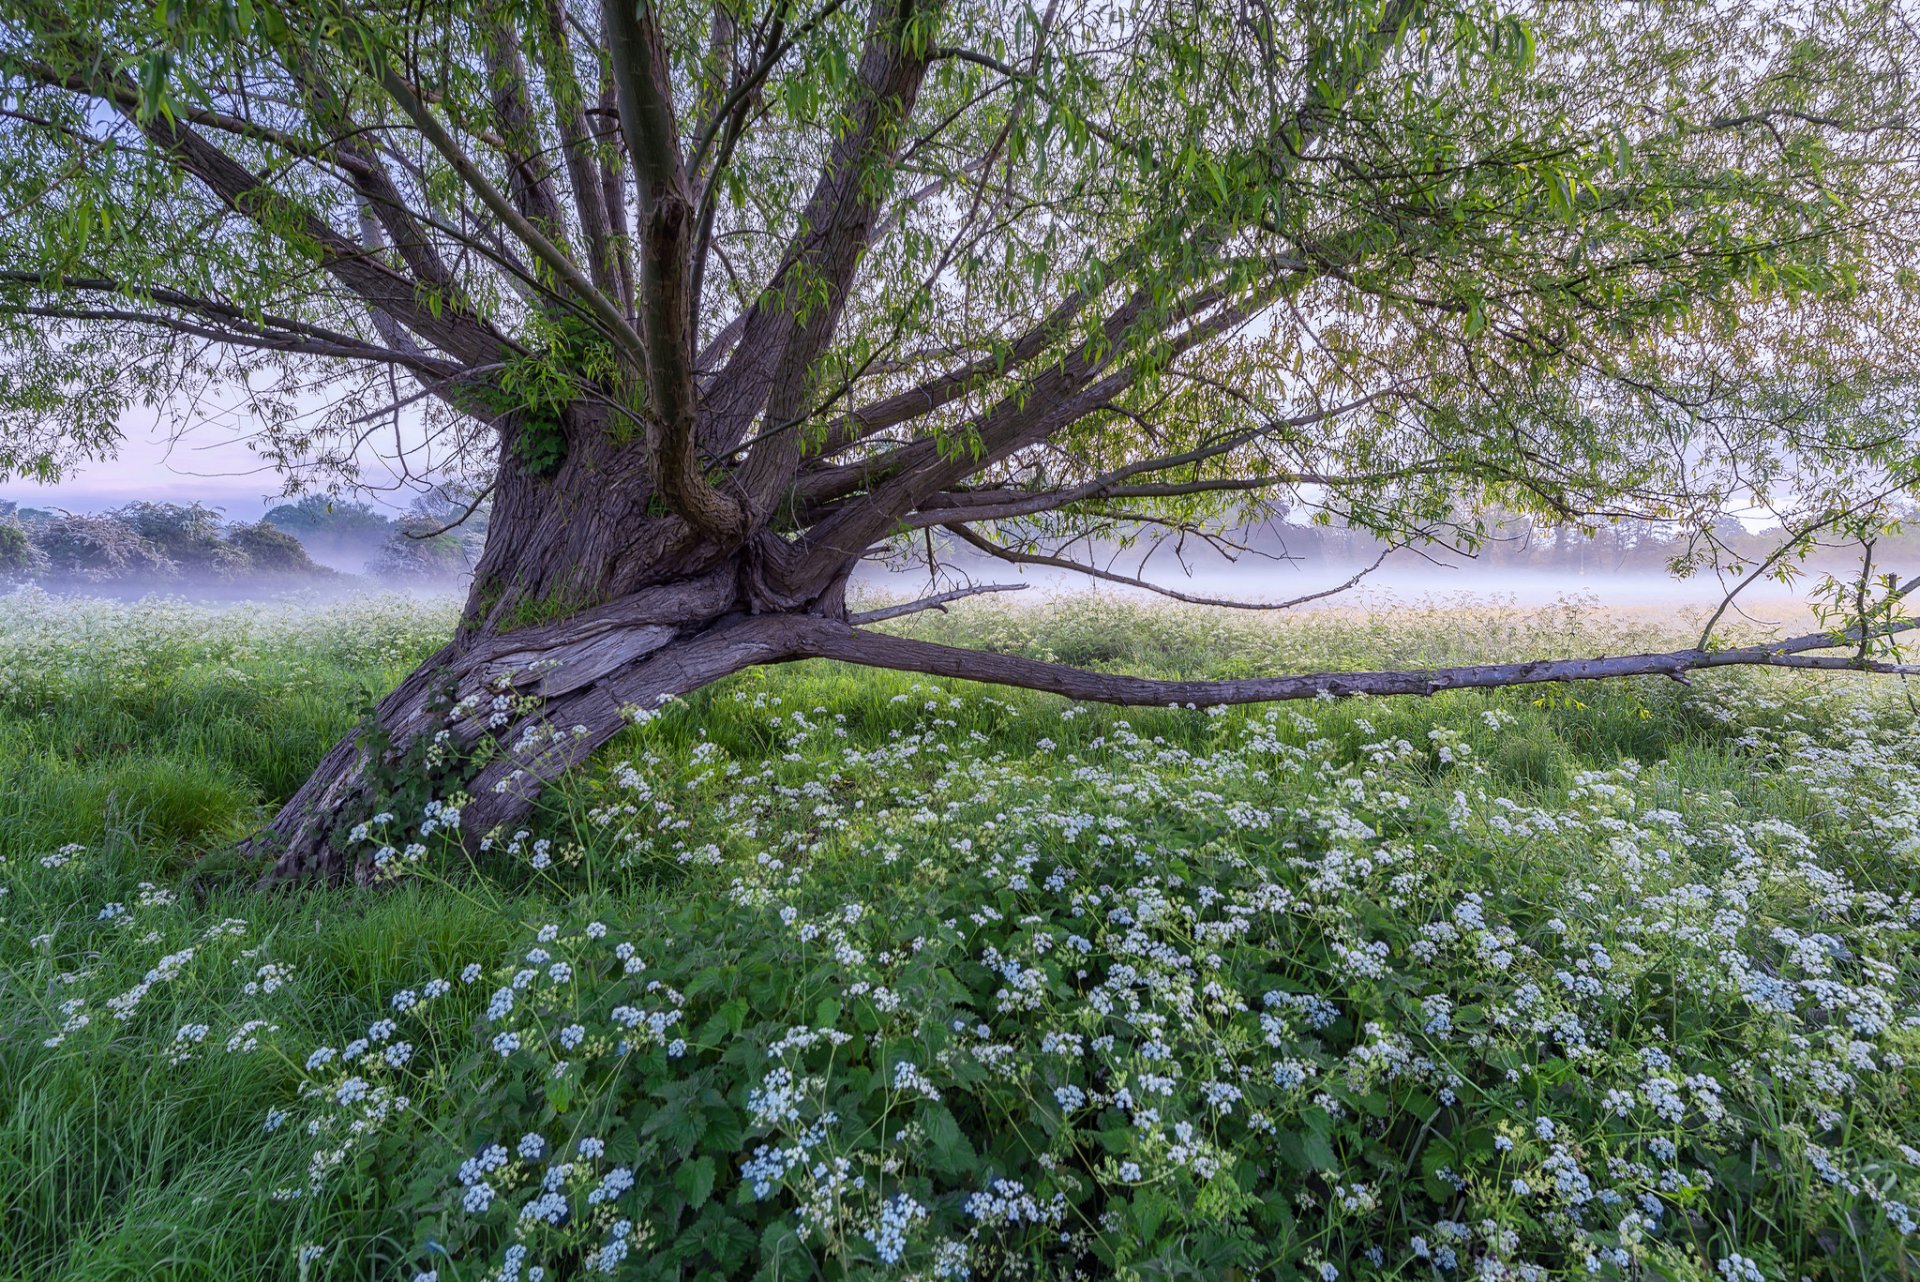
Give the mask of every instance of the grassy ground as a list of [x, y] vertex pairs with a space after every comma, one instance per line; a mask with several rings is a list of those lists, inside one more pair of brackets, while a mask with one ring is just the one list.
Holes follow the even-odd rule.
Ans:
[[[1227, 711], [1080, 709], [1059, 700], [814, 664], [747, 673], [637, 726], [476, 865], [422, 812], [369, 825], [404, 873], [378, 889], [255, 895], [220, 850], [270, 808], [373, 697], [440, 642], [451, 611], [393, 599], [282, 613], [17, 599], [0, 604], [0, 1275], [7, 1278], [741, 1276], [1908, 1277], [1920, 1172], [1920, 1006], [1920, 730], [1899, 686], [1753, 675]], [[978, 609], [920, 623], [924, 634], [1129, 671], [1206, 676], [1628, 647], [1581, 612], [1398, 610], [1256, 623], [1089, 603], [1050, 611]]]

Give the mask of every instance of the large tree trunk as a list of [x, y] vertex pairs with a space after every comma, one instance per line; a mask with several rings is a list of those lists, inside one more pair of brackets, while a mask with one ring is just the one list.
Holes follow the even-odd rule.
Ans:
[[597, 749], [642, 711], [746, 667], [796, 656], [795, 614], [823, 610], [843, 614], [839, 586], [797, 610], [762, 591], [770, 534], [730, 550], [698, 537], [680, 520], [649, 510], [647, 484], [632, 468], [633, 451], [577, 448], [551, 476], [535, 479], [510, 458], [502, 469], [486, 546], [456, 636], [380, 702], [372, 719], [336, 744], [269, 826], [247, 843], [252, 854], [273, 860], [265, 881], [368, 879], [371, 842], [350, 850], [346, 834], [379, 810], [394, 809], [399, 825], [417, 824], [419, 813], [401, 814], [394, 798], [427, 769], [422, 752], [436, 745], [436, 795], [466, 791], [461, 828], [470, 840], [525, 817], [543, 785]]
[[[425, 771], [422, 750], [435, 746], [440, 795], [462, 790], [472, 798], [462, 809], [462, 829], [471, 839], [525, 817], [544, 785], [588, 756], [642, 712], [749, 666], [791, 658], [796, 651], [792, 618], [739, 612], [728, 576], [719, 573], [637, 592], [614, 603], [544, 625], [508, 632], [461, 636], [419, 667], [379, 704], [374, 719], [337, 743], [251, 848], [274, 861], [264, 877], [270, 881], [368, 879], [367, 849], [349, 850], [345, 838], [351, 827], [390, 805], [406, 771]], [[400, 813], [399, 822], [410, 827], [423, 816]]]

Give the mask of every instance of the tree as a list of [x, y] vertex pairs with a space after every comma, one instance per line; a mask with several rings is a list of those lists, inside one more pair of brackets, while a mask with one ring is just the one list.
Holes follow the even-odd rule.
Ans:
[[869, 625], [973, 590], [936, 591], [912, 606], [849, 616], [844, 585], [866, 555], [940, 556], [949, 543], [1004, 563], [1062, 565], [1086, 533], [1122, 529], [1186, 536], [1279, 499], [1398, 546], [1434, 539], [1477, 547], [1481, 505], [1564, 522], [1643, 515], [1703, 532], [1733, 502], [1759, 503], [1864, 536], [1915, 482], [1913, 410], [1916, 17], [1904, 0], [1566, 5], [1545, 0], [1308, 0], [1179, 6], [931, 0], [432, 0], [402, 8], [335, 0], [147, 6], [116, 0], [0, 0], [0, 208], [1, 465], [43, 477], [110, 448], [122, 409], [213, 379], [250, 397], [275, 462], [339, 474], [365, 436], [409, 413], [444, 451], [491, 474], [491, 527], [455, 639], [379, 704], [376, 727], [335, 747], [267, 833], [280, 876], [345, 873], [335, 834], [376, 805], [373, 762], [444, 728], [463, 746], [491, 729], [475, 710], [506, 693], [501, 754], [471, 779], [470, 832], [518, 818], [539, 788], [656, 702], [749, 665], [820, 656], [1132, 702], [1220, 702], [1595, 677], [1733, 663], [1891, 667], [1874, 645], [1903, 625], [1891, 584], [1866, 585], [1856, 635], [1585, 662], [1203, 683], [1145, 681], [939, 647]]
[[459, 537], [438, 524], [417, 516], [410, 516], [398, 524], [368, 562], [367, 574], [383, 581], [443, 581], [462, 577], [471, 569], [472, 564]]
[[295, 502], [278, 505], [267, 512], [264, 522], [293, 536], [311, 551], [343, 560], [357, 568], [383, 543], [391, 531], [392, 521], [364, 503], [340, 500], [324, 494], [305, 494]]
[[8, 514], [0, 514], [0, 583], [8, 583], [30, 579], [44, 569], [44, 559], [29, 538], [25, 529]]
[[120, 517], [109, 515], [66, 515], [33, 530], [32, 538], [44, 556], [48, 571], [56, 578], [103, 584], [134, 579], [172, 579], [180, 569], [164, 552]]
[[235, 523], [225, 530], [224, 537], [228, 545], [243, 563], [248, 573], [255, 575], [305, 579], [326, 577], [331, 573], [313, 561], [300, 541], [290, 533], [262, 519], [256, 523]]
[[198, 577], [231, 578], [244, 573], [248, 567], [245, 556], [228, 541], [220, 513], [201, 505], [140, 501], [120, 507], [106, 515], [126, 525], [174, 565], [179, 573]]

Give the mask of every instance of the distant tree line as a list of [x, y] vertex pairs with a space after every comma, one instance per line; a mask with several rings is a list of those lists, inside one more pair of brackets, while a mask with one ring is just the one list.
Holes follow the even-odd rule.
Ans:
[[427, 581], [465, 576], [472, 568], [471, 541], [485, 532], [485, 513], [452, 487], [438, 487], [393, 519], [362, 503], [337, 501], [315, 494], [274, 508], [257, 522], [233, 521], [204, 504], [139, 501], [97, 514], [78, 514], [0, 501], [0, 581], [100, 586], [154, 582], [190, 586], [271, 582], [293, 586], [340, 579], [348, 566], [385, 581]]
[[[1752, 527], [1731, 516], [1723, 516], [1705, 533], [1669, 523], [1636, 518], [1556, 523], [1498, 510], [1482, 514], [1477, 531], [1464, 522], [1449, 525], [1425, 551], [1451, 563], [1464, 560], [1489, 569], [1540, 571], [1597, 577], [1615, 574], [1684, 574], [1718, 565], [1736, 571], [1762, 564], [1793, 536], [1780, 526]], [[1322, 524], [1283, 512], [1243, 530], [1240, 541], [1259, 552], [1296, 558], [1307, 564], [1370, 563], [1384, 548], [1370, 532], [1335, 522]], [[1910, 566], [1920, 573], [1920, 507], [1891, 520], [1874, 540], [1874, 561], [1883, 566]], [[1838, 571], [1859, 564], [1863, 546], [1857, 541], [1836, 542], [1829, 537], [1795, 559], [1809, 569]]]
[[[140, 580], [237, 583], [265, 579], [324, 579], [359, 572], [385, 582], [434, 582], [470, 575], [485, 537], [490, 509], [474, 489], [446, 483], [416, 497], [405, 512], [389, 516], [366, 503], [312, 493], [270, 509], [259, 523], [228, 521], [216, 510], [197, 503], [136, 502], [96, 515], [78, 515], [0, 501], [0, 582], [30, 580], [102, 584]], [[1575, 525], [1497, 511], [1474, 531], [1455, 524], [1432, 554], [1493, 569], [1543, 571], [1581, 576], [1682, 573], [1716, 564], [1736, 570], [1761, 564], [1789, 537], [1780, 527], [1754, 528], [1724, 516], [1707, 537], [1664, 523], [1634, 518]], [[1334, 521], [1318, 522], [1307, 513], [1274, 510], [1267, 520], [1243, 527], [1235, 543], [1245, 549], [1319, 565], [1370, 564], [1384, 548], [1370, 532]], [[1889, 524], [1874, 545], [1877, 564], [1920, 567], [1920, 508]], [[1837, 569], [1859, 562], [1860, 544], [1814, 546], [1801, 562], [1812, 569]]]
[[333, 573], [315, 564], [297, 539], [265, 522], [228, 522], [219, 512], [199, 504], [137, 502], [100, 514], [75, 514], [0, 503], [0, 574], [15, 581], [27, 579], [69, 583], [104, 584], [141, 580], [228, 582], [262, 578], [309, 579], [328, 577]]
[[405, 513], [392, 518], [366, 504], [313, 493], [269, 510], [264, 521], [298, 539], [315, 556], [337, 563], [362, 563], [365, 573], [384, 579], [434, 580], [465, 576], [471, 571], [487, 529], [488, 510], [481, 493], [456, 483], [444, 483], [416, 496]]

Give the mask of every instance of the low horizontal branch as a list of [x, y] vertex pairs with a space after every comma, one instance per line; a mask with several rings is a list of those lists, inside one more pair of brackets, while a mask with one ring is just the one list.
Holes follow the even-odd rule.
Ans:
[[[1360, 696], [1431, 695], [1454, 689], [1487, 688], [1653, 675], [1684, 681], [1690, 671], [1739, 666], [1855, 671], [1909, 675], [1920, 673], [1920, 665], [1864, 660], [1857, 657], [1809, 655], [1803, 652], [1858, 643], [1858, 635], [1811, 634], [1775, 644], [1718, 650], [1693, 648], [1666, 652], [1472, 665], [1422, 670], [1339, 672], [1224, 680], [1175, 680], [1102, 673], [1017, 656], [967, 649], [856, 628], [820, 617], [795, 621], [803, 634], [795, 639], [804, 654], [870, 666], [1040, 690], [1079, 700], [1134, 706], [1204, 706]], [[1920, 627], [1920, 619], [1905, 618], [1874, 630], [1874, 635], [1890, 635]]]

